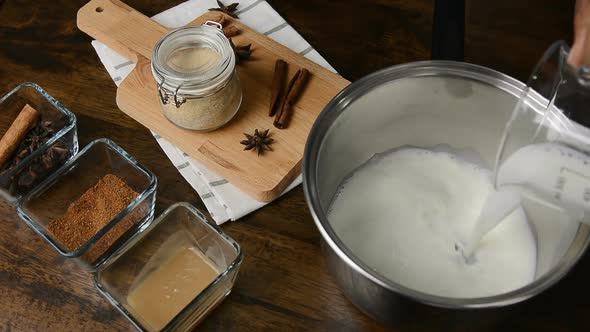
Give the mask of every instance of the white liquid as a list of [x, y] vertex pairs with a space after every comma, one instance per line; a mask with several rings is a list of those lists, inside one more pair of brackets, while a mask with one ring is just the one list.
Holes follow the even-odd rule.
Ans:
[[503, 223], [485, 235], [475, 252], [475, 261], [468, 265], [460, 251], [456, 250], [456, 244], [465, 242], [473, 234], [476, 222], [488, 194], [492, 191], [491, 172], [476, 165], [456, 158], [449, 153], [413, 148], [409, 148], [375, 156], [353, 174], [341, 187], [332, 204], [328, 217], [339, 237], [359, 258], [382, 275], [406, 287], [434, 295], [462, 298], [489, 296], [504, 293], [526, 285], [533, 280], [536, 268], [536, 247], [534, 238], [523, 211], [520, 207], [507, 217], [508, 222]]
[[498, 168], [497, 182], [499, 186], [514, 184], [524, 186], [539, 196], [554, 204], [561, 206], [578, 217], [585, 211], [590, 211], [590, 159], [584, 154], [571, 148], [555, 143], [530, 144], [516, 151]]
[[477, 219], [473, 230], [464, 243], [463, 254], [470, 261], [483, 237], [509, 216], [514, 211], [521, 206], [521, 193], [518, 189], [511, 187], [504, 187], [497, 190], [492, 189], [488, 195], [484, 203], [481, 211]]
[[574, 219], [590, 224], [590, 218], [584, 218], [585, 211], [590, 211], [590, 159], [583, 153], [562, 145], [554, 143], [541, 143], [528, 145], [521, 148], [508, 157], [498, 168], [497, 181], [498, 190], [491, 195], [485, 203], [476, 228], [470, 239], [467, 240], [464, 255], [469, 256], [476, 249], [481, 238], [504, 220], [504, 218], [520, 204], [521, 195], [530, 195], [561, 208]]

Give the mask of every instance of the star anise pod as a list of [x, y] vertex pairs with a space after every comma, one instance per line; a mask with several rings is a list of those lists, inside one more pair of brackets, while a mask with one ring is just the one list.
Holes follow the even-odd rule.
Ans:
[[239, 17], [233, 12], [235, 12], [239, 4], [240, 3], [233, 3], [227, 6], [220, 2], [222, 1], [217, 0], [217, 5], [218, 3], [219, 8], [210, 8], [209, 11], [217, 11], [222, 12], [232, 17], [237, 19]]
[[251, 48], [251, 44], [250, 44], [243, 46], [235, 46], [231, 38], [229, 40], [230, 44], [236, 55], [236, 63], [238, 63], [243, 60], [247, 60], [249, 59], [252, 52]]
[[265, 151], [272, 151], [272, 148], [269, 146], [275, 141], [269, 137], [269, 129], [261, 132], [256, 128], [254, 135], [244, 133], [247, 139], [240, 142], [240, 144], [245, 145], [244, 150], [251, 150], [253, 149], [257, 151], [258, 155], [260, 155]]

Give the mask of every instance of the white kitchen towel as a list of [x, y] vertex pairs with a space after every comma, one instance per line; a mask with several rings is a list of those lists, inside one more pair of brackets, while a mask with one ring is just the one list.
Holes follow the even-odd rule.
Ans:
[[[225, 179], [212, 172], [170, 143], [155, 133], [152, 133], [168, 157], [188, 183], [197, 191], [216, 223], [221, 224], [228, 220], [236, 220], [253, 211], [267, 204], [254, 200], [240, 191]], [[335, 72], [333, 68], [264, 0], [240, 0], [236, 13], [241, 21], [255, 30], [264, 34], [324, 67]], [[218, 7], [215, 0], [190, 0], [157, 15], [151, 19], [169, 28], [175, 28], [183, 26], [207, 12], [208, 8]], [[101, 61], [117, 86], [134, 69], [134, 63], [115, 52], [99, 41], [93, 41], [92, 43]], [[301, 183], [301, 175], [285, 190], [285, 193]], [[223, 0], [226, 5], [234, 0]]]

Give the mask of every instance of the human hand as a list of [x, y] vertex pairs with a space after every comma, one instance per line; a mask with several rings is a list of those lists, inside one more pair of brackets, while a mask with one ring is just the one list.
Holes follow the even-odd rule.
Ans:
[[574, 41], [567, 61], [574, 66], [581, 66], [585, 64], [590, 65], [590, 0], [576, 0], [574, 20]]

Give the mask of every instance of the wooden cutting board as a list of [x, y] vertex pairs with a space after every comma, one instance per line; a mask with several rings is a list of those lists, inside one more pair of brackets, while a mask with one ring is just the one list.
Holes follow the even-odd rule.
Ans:
[[[167, 120], [160, 111], [156, 83], [151, 73], [150, 60], [154, 45], [169, 29], [162, 26], [118, 0], [92, 0], [79, 10], [77, 20], [78, 28], [136, 63], [135, 68], [119, 87], [117, 93], [117, 104], [121, 110], [148, 128], [157, 133], [255, 199], [261, 201], [270, 201], [278, 197], [301, 171], [304, 146], [313, 123], [326, 104], [341, 90], [350, 83], [346, 80], [246, 26], [238, 20], [224, 16], [242, 32], [233, 39], [236, 45], [252, 44], [252, 59], [241, 63], [237, 67], [243, 90], [243, 100], [238, 114], [225, 126], [212, 132], [202, 133], [179, 128]], [[272, 127], [273, 118], [267, 115], [275, 61], [280, 58], [289, 64], [289, 80], [299, 68], [307, 68], [312, 74], [305, 90], [294, 107], [293, 114], [288, 128], [281, 130]], [[255, 129], [269, 129], [274, 139], [273, 151], [260, 156], [252, 151], [243, 151], [244, 146], [239, 143], [244, 137], [243, 133], [253, 133]], [[198, 25], [220, 16], [220, 12], [210, 12], [193, 21], [188, 25]]]

